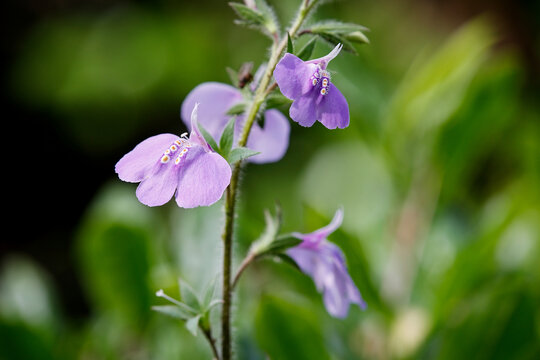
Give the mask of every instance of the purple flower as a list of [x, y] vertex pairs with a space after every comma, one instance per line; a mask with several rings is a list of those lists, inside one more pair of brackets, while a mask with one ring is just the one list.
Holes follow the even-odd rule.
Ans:
[[329, 225], [309, 234], [294, 233], [292, 235], [303, 241], [299, 245], [288, 250], [287, 254], [292, 257], [302, 271], [312, 277], [319, 292], [323, 292], [323, 298], [326, 309], [333, 317], [343, 318], [347, 315], [350, 303], [358, 304], [362, 309], [366, 309], [366, 305], [361, 296], [359, 291], [355, 285], [347, 271], [343, 254], [341, 250], [334, 244], [325, 239], [341, 225], [343, 217], [343, 212], [340, 208]]
[[290, 108], [290, 117], [301, 125], [307, 127], [312, 126], [318, 119], [327, 129], [344, 128], [349, 125], [349, 114], [348, 103], [342, 94], [331, 82], [331, 75], [326, 69], [328, 63], [338, 55], [342, 48], [340, 43], [326, 56], [305, 62], [292, 54], [286, 53], [277, 65], [274, 71], [274, 77], [283, 95], [294, 101]]
[[135, 194], [140, 202], [149, 206], [158, 206], [167, 203], [176, 191], [176, 201], [179, 207], [190, 208], [201, 206], [208, 206], [219, 200], [230, 182], [231, 174], [231, 169], [227, 161], [217, 153], [213, 152], [198, 130], [197, 125], [197, 104], [194, 105], [191, 117], [191, 135], [187, 138], [187, 133], [179, 137], [172, 134], [161, 134], [146, 139], [119, 160], [115, 167], [116, 172], [121, 180], [129, 182], [140, 182]]
[[[198, 117], [200, 123], [214, 139], [219, 140], [224, 129], [231, 116], [226, 114], [231, 107], [244, 101], [242, 94], [238, 89], [225, 84], [213, 82], [207, 82], [199, 85], [188, 94], [181, 107], [181, 117], [189, 128], [188, 121], [190, 110], [196, 102], [201, 104]], [[258, 123], [253, 124], [246, 147], [261, 153], [249, 158], [249, 161], [256, 163], [268, 163], [278, 161], [285, 155], [289, 142], [290, 125], [286, 117], [277, 110], [271, 109], [264, 112], [264, 128], [260, 127]], [[244, 124], [244, 115], [239, 115], [236, 120], [235, 131], [235, 143], [237, 142]]]

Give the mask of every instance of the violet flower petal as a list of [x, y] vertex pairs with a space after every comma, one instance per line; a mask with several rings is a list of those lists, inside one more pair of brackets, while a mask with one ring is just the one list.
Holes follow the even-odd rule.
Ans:
[[347, 101], [340, 91], [332, 84], [330, 83], [328, 93], [324, 97], [317, 108], [317, 118], [326, 128], [330, 129], [341, 128], [341, 129], [346, 128], [349, 124], [349, 110]]
[[214, 82], [207, 82], [199, 85], [192, 90], [186, 97], [181, 107], [181, 117], [187, 127], [191, 130], [191, 112], [197, 102], [201, 105], [198, 114], [198, 121], [211, 136], [217, 141], [220, 139], [222, 132], [230, 118], [226, 113], [232, 106], [243, 100], [242, 94], [237, 89], [230, 85]]
[[[225, 113], [233, 106], [243, 100], [241, 92], [235, 88], [225, 84], [210, 82], [201, 84], [189, 93], [182, 105], [181, 112], [182, 119], [189, 129], [193, 129], [192, 124], [186, 120], [190, 118], [191, 110], [196, 103], [202, 103], [198, 115], [198, 121], [218, 142], [230, 117]], [[257, 123], [253, 124], [246, 147], [262, 153], [249, 158], [248, 161], [259, 164], [279, 161], [285, 154], [289, 144], [290, 126], [289, 121], [279, 111], [272, 109], [265, 112], [264, 130]], [[237, 118], [235, 129], [235, 143], [237, 142], [244, 124], [244, 116], [240, 114]], [[211, 105], [204, 106], [204, 102]]]
[[186, 158], [178, 177], [176, 199], [178, 206], [185, 208], [191, 208], [199, 206], [208, 206], [219, 200], [230, 182], [231, 174], [231, 169], [227, 161], [217, 153], [211, 152], [207, 152], [201, 147], [193, 147], [187, 154]]
[[289, 113], [290, 117], [300, 125], [306, 127], [310, 127], [314, 124], [317, 119], [316, 103], [317, 97], [312, 96], [313, 90], [312, 91], [302, 96], [298, 99], [294, 101], [290, 108]]
[[302, 271], [312, 278], [319, 292], [322, 292], [325, 306], [328, 312], [335, 317], [342, 318], [346, 316], [351, 303], [359, 305], [362, 309], [366, 309], [366, 304], [362, 299], [360, 293], [349, 275], [346, 267], [344, 255], [338, 246], [326, 240], [326, 237], [340, 226], [343, 218], [343, 211], [339, 208], [330, 224], [314, 232], [307, 234], [293, 233], [294, 236], [304, 241], [297, 246], [288, 250], [287, 253], [295, 261]]
[[288, 148], [290, 131], [290, 124], [287, 118], [279, 111], [274, 109], [271, 109], [264, 112], [264, 130], [256, 123], [253, 124], [247, 143], [247, 147], [261, 153], [249, 158], [249, 161], [255, 163], [269, 163], [279, 161], [285, 154]]
[[140, 202], [148, 206], [161, 206], [168, 202], [172, 197], [177, 186], [177, 172], [172, 161], [170, 161], [166, 164], [157, 163], [154, 167], [154, 171], [151, 175], [140, 183], [136, 191], [136, 196]]
[[303, 95], [310, 91], [313, 87], [311, 83], [310, 78], [317, 69], [317, 65], [313, 63], [306, 63], [299, 58], [292, 54], [286, 53], [276, 66], [273, 73], [275, 79], [283, 95], [292, 100], [298, 99]]
[[159, 159], [164, 149], [165, 149], [178, 138], [176, 135], [170, 134], [162, 134], [153, 136], [139, 143], [133, 150], [129, 152], [120, 159], [115, 166], [115, 171], [122, 181], [131, 182], [140, 182], [149, 176], [156, 162], [156, 159]]

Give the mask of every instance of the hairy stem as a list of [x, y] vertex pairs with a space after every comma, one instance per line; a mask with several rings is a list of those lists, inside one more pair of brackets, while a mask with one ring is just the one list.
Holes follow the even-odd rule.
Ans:
[[[231, 265], [233, 232], [236, 202], [239, 177], [242, 165], [242, 160], [234, 165], [230, 184], [226, 192], [225, 207], [225, 224], [224, 231], [222, 236], [224, 244], [223, 275], [223, 301], [221, 321], [222, 329], [222, 335], [221, 350], [222, 360], [229, 360], [232, 358], [231, 343], [231, 328], [230, 324], [231, 316], [231, 301], [233, 286], [231, 282]], [[276, 65], [287, 46], [288, 39], [285, 35], [280, 42], [274, 42], [271, 55], [265, 72], [260, 81], [255, 93], [254, 98], [246, 112], [245, 123], [240, 138], [238, 142], [238, 146], [245, 146], [253, 124], [261, 107], [269, 93], [268, 88]], [[305, 0], [302, 4], [297, 15], [288, 32], [289, 36], [293, 39], [302, 24], [318, 0], [306, 1]]]

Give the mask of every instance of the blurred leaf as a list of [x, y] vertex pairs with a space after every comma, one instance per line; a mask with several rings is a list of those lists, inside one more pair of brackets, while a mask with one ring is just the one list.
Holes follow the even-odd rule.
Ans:
[[229, 4], [233, 9], [236, 13], [242, 20], [240, 23], [247, 25], [262, 26], [265, 22], [265, 18], [262, 13], [255, 9], [249, 7], [241, 3], [230, 2]]
[[250, 254], [259, 255], [265, 253], [272, 244], [276, 239], [280, 230], [281, 226], [281, 212], [279, 208], [276, 208], [276, 215], [274, 216], [267, 210], [264, 211], [265, 223], [266, 225], [264, 230], [257, 240], [254, 241], [251, 246], [249, 252]]
[[194, 309], [198, 312], [202, 311], [201, 301], [198, 295], [194, 289], [183, 279], [179, 279], [180, 294], [182, 302], [186, 304], [190, 307]]
[[390, 121], [389, 125], [395, 131], [409, 131], [414, 128], [418, 134], [437, 127], [449, 119], [463, 101], [467, 88], [481, 66], [488, 56], [490, 47], [495, 41], [490, 24], [482, 18], [467, 23], [449, 39], [435, 54], [425, 61], [418, 61], [407, 73], [396, 93], [390, 108], [389, 117]]
[[255, 333], [257, 341], [262, 350], [266, 352], [271, 359], [296, 360], [331, 359], [325, 347], [325, 342], [320, 325], [310, 311], [292, 303], [285, 302], [272, 297], [266, 296], [261, 299], [256, 315], [255, 322]]
[[268, 109], [276, 108], [280, 107], [284, 105], [290, 105], [293, 101], [289, 99], [284, 96], [280, 93], [274, 93], [270, 95], [269, 95], [266, 100], [266, 104], [265, 108]]
[[87, 227], [81, 234], [79, 241], [79, 258], [85, 285], [89, 296], [100, 311], [109, 312], [124, 323], [133, 324], [147, 319], [153, 297], [146, 280], [150, 273], [149, 251], [150, 236], [142, 228], [126, 224], [106, 222]]
[[159, 312], [177, 319], [184, 320], [184, 321], [192, 317], [194, 314], [190, 312], [186, 311], [179, 307], [174, 305], [161, 305], [159, 306], [152, 306], [152, 310]]
[[232, 116], [237, 115], [243, 114], [244, 113], [246, 108], [246, 104], [244, 103], [237, 103], [227, 110], [226, 115]]
[[199, 314], [199, 315], [193, 317], [188, 320], [187, 320], [185, 325], [187, 330], [195, 336], [197, 336], [198, 329], [200, 320], [202, 315]]
[[255, 155], [259, 154], [260, 152], [255, 151], [245, 147], [238, 147], [233, 149], [232, 149], [229, 155], [228, 160], [230, 164], [233, 164], [237, 162], [248, 158]]

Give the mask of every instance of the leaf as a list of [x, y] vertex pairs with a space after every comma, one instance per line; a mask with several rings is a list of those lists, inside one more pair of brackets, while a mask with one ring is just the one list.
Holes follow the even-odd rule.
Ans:
[[302, 271], [296, 262], [288, 255], [284, 253], [275, 253], [277, 254], [273, 254], [273, 259], [276, 261], [280, 261], [286, 264], [290, 265], [299, 271]]
[[298, 51], [297, 55], [301, 60], [306, 61], [311, 57], [314, 50], [316, 44], [317, 38], [318, 37], [314, 36]]
[[228, 158], [230, 152], [234, 141], [234, 129], [236, 118], [234, 117], [229, 120], [229, 121], [224, 129], [220, 139], [220, 143], [219, 147], [221, 155], [226, 158]]
[[333, 20], [324, 21], [318, 22], [310, 26], [309, 29], [312, 33], [327, 32], [339, 33], [340, 34], [345, 34], [357, 32], [362, 32], [369, 31], [369, 29], [361, 25], [356, 24], [352, 23], [347, 23]]
[[291, 54], [295, 53], [294, 52], [294, 48], [292, 40], [289, 33], [287, 33], [287, 52]]
[[199, 130], [207, 143], [209, 144], [212, 149], [212, 150], [217, 151], [219, 150], [219, 148], [216, 142], [212, 136], [212, 135], [208, 133], [206, 129], [199, 123], [197, 125]]
[[246, 105], [246, 104], [242, 102], [234, 105], [230, 108], [227, 110], [226, 115], [232, 116], [237, 115], [244, 113]]
[[292, 247], [296, 246], [302, 242], [303, 241], [295, 237], [288, 235], [287, 236], [283, 236], [279, 237], [270, 244], [265, 252], [266, 253], [279, 253]]
[[276, 217], [272, 216], [270, 212], [266, 209], [264, 213], [266, 226], [262, 234], [257, 240], [253, 242], [250, 248], [249, 253], [256, 255], [256, 256], [264, 253], [276, 238], [278, 234], [281, 227], [281, 212], [279, 208], [280, 207], [276, 207]]
[[180, 307], [172, 305], [161, 305], [159, 306], [152, 306], [151, 309], [153, 310], [174, 318], [182, 320], [186, 320], [193, 316], [193, 314], [187, 311], [181, 309]]
[[289, 302], [275, 297], [265, 296], [259, 302], [259, 306], [255, 315], [255, 337], [259, 347], [272, 359], [316, 360], [327, 360], [331, 358], [326, 349], [327, 340], [324, 335], [321, 321], [311, 309], [293, 302]]
[[290, 105], [293, 101], [289, 99], [280, 93], [273, 93], [267, 97], [265, 109], [270, 109], [280, 107], [284, 105]]
[[195, 336], [197, 336], [198, 329], [199, 325], [199, 322], [201, 318], [201, 315], [199, 314], [187, 320], [185, 324], [186, 329]]
[[229, 4], [233, 9], [246, 25], [264, 25], [265, 21], [264, 15], [258, 11], [247, 6], [243, 4], [231, 2]]
[[358, 54], [356, 50], [353, 46], [350, 41], [346, 39], [344, 35], [328, 32], [320, 32], [322, 33], [317, 33], [320, 37], [331, 45], [334, 46], [341, 44], [343, 45], [343, 50], [344, 50], [353, 54], [356, 55]]
[[228, 3], [230, 5], [240, 18], [241, 19], [235, 21], [236, 24], [243, 25], [257, 29], [264, 33], [266, 35], [272, 38], [278, 36], [279, 24], [276, 16], [272, 8], [263, 0], [255, 0], [256, 4], [255, 8], [246, 6], [246, 5], [239, 3]]
[[181, 299], [183, 303], [194, 309], [198, 312], [201, 308], [201, 303], [199, 298], [195, 291], [188, 283], [181, 279], [179, 279], [179, 283]]
[[226, 67], [226, 71], [230, 79], [232, 85], [236, 87], [238, 87], [238, 72], [235, 70], [229, 67]]
[[208, 311], [211, 306], [210, 305], [213, 301], [215, 296], [217, 283], [217, 276], [216, 276], [211, 279], [211, 280], [207, 285], [203, 293], [202, 300], [202, 307], [204, 311]]
[[237, 162], [258, 154], [261, 153], [245, 147], [238, 147], [231, 150], [227, 159], [230, 164], [233, 164]]

